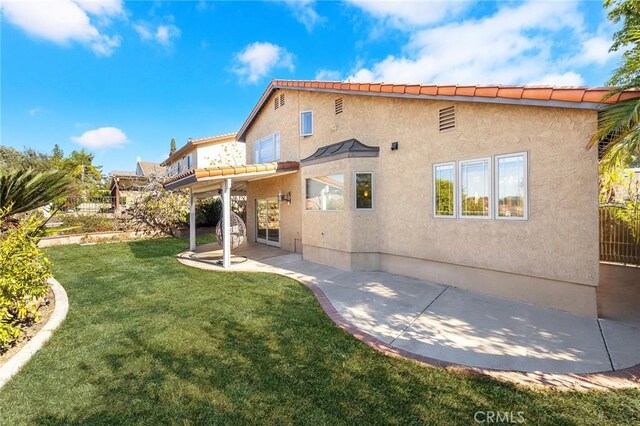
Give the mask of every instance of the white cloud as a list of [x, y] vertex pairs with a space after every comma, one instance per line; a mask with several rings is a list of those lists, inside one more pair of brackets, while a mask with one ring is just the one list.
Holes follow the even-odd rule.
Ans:
[[372, 16], [381, 20], [397, 28], [409, 30], [414, 26], [422, 26], [442, 21], [445, 18], [449, 18], [458, 14], [468, 8], [473, 2], [453, 1], [426, 1], [390, 0], [385, 1], [375, 0], [347, 0], [347, 2], [359, 8]]
[[28, 112], [29, 116], [33, 117], [43, 112], [44, 110], [40, 107], [35, 107], [28, 110]]
[[541, 77], [540, 79], [529, 82], [529, 84], [536, 85], [542, 85], [565, 86], [579, 86], [584, 85], [584, 80], [581, 75], [573, 71], [569, 71], [561, 74], [555, 73], [548, 74]]
[[115, 127], [103, 127], [85, 132], [80, 136], [75, 136], [71, 137], [72, 141], [88, 148], [100, 149], [120, 147], [128, 142], [127, 136], [123, 131]]
[[247, 47], [235, 55], [236, 63], [233, 70], [241, 79], [250, 83], [255, 83], [262, 78], [268, 75], [275, 69], [286, 69], [292, 72], [295, 68], [293, 64], [293, 56], [283, 47], [267, 42], [256, 42], [246, 46]]
[[612, 43], [611, 37], [595, 36], [590, 38], [589, 38], [583, 42], [580, 53], [577, 55], [576, 60], [579, 64], [595, 64], [602, 65], [606, 63], [614, 57], [618, 56], [618, 54], [610, 53], [609, 49]]
[[412, 32], [408, 43], [401, 50], [405, 53], [400, 56], [391, 55], [367, 67], [356, 67], [348, 78], [353, 81], [371, 81], [458, 84], [526, 83], [542, 82], [546, 84], [569, 85], [582, 84], [583, 79], [576, 68], [577, 60], [558, 54], [563, 48], [562, 43], [584, 43], [582, 65], [607, 62], [601, 53], [605, 43], [600, 39], [591, 39], [585, 30], [584, 19], [577, 4], [565, 2], [531, 2], [516, 4], [510, 3], [500, 7], [493, 15], [479, 19], [469, 19], [454, 23], [417, 29]]
[[120, 44], [120, 37], [116, 35], [111, 36], [101, 33], [95, 25], [94, 19], [104, 23], [111, 17], [123, 14], [122, 4], [120, 0], [93, 1], [83, 0], [42, 0], [38, 1], [26, 0], [21, 1], [13, 0], [5, 0], [0, 4], [3, 15], [8, 21], [22, 29], [30, 35], [48, 40], [61, 45], [67, 45], [73, 42], [78, 42], [88, 46], [99, 56], [110, 56]]
[[326, 21], [326, 19], [318, 14], [315, 8], [315, 0], [284, 0], [289, 8], [290, 8], [294, 16], [300, 23], [304, 25], [308, 32], [311, 32], [315, 26], [320, 24]]
[[160, 24], [155, 27], [149, 23], [144, 21], [140, 21], [132, 26], [139, 35], [142, 41], [153, 41], [167, 48], [172, 47], [174, 39], [180, 37], [181, 33], [180, 29], [176, 26], [172, 24]]
[[323, 69], [319, 69], [321, 70], [318, 70], [315, 76], [316, 81], [317, 80], [326, 81], [342, 81], [342, 75], [339, 71], [335, 70]]

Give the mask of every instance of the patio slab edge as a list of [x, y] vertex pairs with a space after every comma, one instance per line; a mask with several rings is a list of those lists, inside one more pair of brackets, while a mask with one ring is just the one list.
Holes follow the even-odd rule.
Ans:
[[185, 256], [186, 252], [178, 255], [177, 260], [184, 265], [210, 271], [227, 272], [241, 272], [272, 273], [296, 280], [310, 289], [327, 316], [338, 326], [357, 339], [385, 355], [412, 360], [431, 367], [442, 368], [469, 374], [483, 375], [499, 380], [525, 386], [537, 388], [553, 388], [559, 390], [572, 391], [607, 390], [640, 388], [640, 364], [620, 370], [591, 373], [559, 373], [527, 372], [474, 367], [428, 357], [395, 347], [360, 329], [344, 318], [331, 303], [329, 299], [317, 284], [285, 273], [286, 268], [270, 266], [264, 269], [248, 268], [225, 270], [219, 267], [214, 267], [206, 262], [200, 262]]
[[59, 282], [51, 277], [48, 281], [54, 294], [55, 300], [55, 306], [52, 314], [48, 321], [40, 331], [32, 338], [0, 368], [0, 389], [15, 375], [21, 370], [21, 369], [31, 358], [50, 338], [55, 330], [60, 326], [67, 316], [69, 305], [67, 295], [65, 290]]

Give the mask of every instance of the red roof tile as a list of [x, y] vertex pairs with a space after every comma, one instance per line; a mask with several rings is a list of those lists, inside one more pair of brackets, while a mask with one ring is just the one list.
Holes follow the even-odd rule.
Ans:
[[251, 173], [274, 171], [273, 172], [288, 170], [297, 170], [300, 163], [291, 161], [283, 161], [281, 162], [276, 162], [260, 164], [253, 164], [233, 166], [229, 165], [214, 166], [201, 169], [192, 169], [169, 178], [163, 183], [166, 185], [172, 183], [192, 175], [195, 176], [196, 180], [200, 180], [205, 178], [223, 176], [227, 177], [240, 176]]

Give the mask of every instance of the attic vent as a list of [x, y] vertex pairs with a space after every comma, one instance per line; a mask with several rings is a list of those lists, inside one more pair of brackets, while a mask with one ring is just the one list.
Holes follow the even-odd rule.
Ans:
[[280, 106], [284, 106], [285, 104], [285, 94], [283, 93], [281, 93], [279, 97], [280, 99]]
[[455, 114], [455, 106], [444, 108], [439, 110], [439, 131], [444, 131], [454, 129], [456, 125]]
[[276, 96], [274, 100], [274, 109], [277, 110], [279, 108], [280, 104], [280, 96]]
[[343, 111], [343, 99], [341, 98], [339, 98], [335, 100], [335, 113], [336, 115], [342, 113]]

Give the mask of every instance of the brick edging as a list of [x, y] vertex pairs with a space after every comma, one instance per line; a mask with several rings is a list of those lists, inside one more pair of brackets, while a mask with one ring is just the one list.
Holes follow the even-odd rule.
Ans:
[[[275, 266], [269, 270], [247, 269], [227, 271], [220, 269], [225, 272], [251, 272], [274, 273], [295, 280], [309, 288], [327, 316], [342, 329], [370, 347], [386, 355], [401, 358], [409, 359], [429, 366], [467, 372], [521, 385], [540, 388], [552, 388], [560, 390], [577, 390], [581, 391], [592, 390], [607, 390], [627, 388], [640, 388], [640, 364], [620, 370], [591, 373], [552, 373], [530, 372], [474, 367], [428, 357], [394, 347], [360, 329], [344, 318], [334, 307], [327, 296], [317, 284], [285, 274], [279, 271], [280, 267]], [[179, 254], [176, 259], [184, 265], [206, 270], [216, 270], [183, 257]]]
[[525, 385], [530, 385], [544, 387], [552, 387], [565, 390], [583, 390], [602, 389], [635, 388], [640, 387], [640, 364], [622, 370], [593, 373], [534, 373], [473, 367], [428, 357], [399, 348], [393, 347], [377, 338], [361, 330], [344, 318], [335, 308], [322, 290], [315, 283], [298, 280], [310, 289], [329, 318], [341, 328], [359, 340], [378, 351], [386, 355], [410, 359], [436, 368], [453, 368], [491, 377], [501, 380], [505, 380]]

